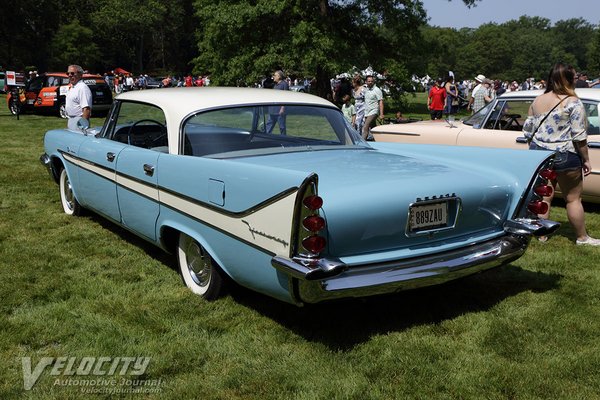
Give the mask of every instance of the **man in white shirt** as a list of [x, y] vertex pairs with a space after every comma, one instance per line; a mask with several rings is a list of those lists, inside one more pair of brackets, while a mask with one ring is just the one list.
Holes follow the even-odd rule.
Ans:
[[383, 92], [375, 84], [375, 78], [371, 75], [366, 76], [365, 101], [365, 121], [363, 127], [362, 135], [363, 139], [370, 139], [370, 130], [371, 124], [375, 122], [378, 116], [382, 119], [384, 119], [384, 111]]
[[66, 95], [65, 111], [68, 117], [68, 129], [73, 130], [82, 130], [88, 128], [90, 125], [91, 108], [93, 103], [91, 89], [82, 81], [83, 71], [82, 66], [76, 65], [69, 65], [67, 73], [69, 78], [70, 88]]
[[134, 79], [130, 73], [126, 78], [125, 81], [125, 85], [127, 90], [133, 90], [134, 85], [135, 83]]

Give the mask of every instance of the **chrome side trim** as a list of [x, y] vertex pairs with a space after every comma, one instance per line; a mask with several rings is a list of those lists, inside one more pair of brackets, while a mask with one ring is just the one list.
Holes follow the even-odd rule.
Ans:
[[535, 174], [532, 177], [526, 190], [520, 196], [518, 204], [513, 213], [512, 218], [516, 220], [531, 217], [534, 215], [527, 209], [527, 204], [533, 199], [541, 199], [541, 197], [534, 192], [534, 187], [540, 184], [547, 184], [547, 180], [540, 175], [540, 171], [546, 168], [553, 169], [554, 155], [552, 152], [538, 167]]
[[[158, 191], [163, 194], [167, 194], [187, 202], [233, 218], [243, 218], [270, 206], [298, 190], [298, 187], [291, 187], [280, 192], [267, 199], [244, 210], [238, 211], [230, 211], [182, 194], [160, 185], [158, 186], [133, 176], [122, 173], [113, 168], [108, 168], [102, 165], [82, 158], [69, 153], [63, 150], [58, 150], [65, 160], [83, 169], [100, 177], [108, 180], [123, 188], [142, 195], [148, 190], [154, 192]], [[152, 198], [145, 195], [145, 197]]]
[[[340, 261], [322, 260], [319, 264], [303, 265], [292, 260], [274, 257], [272, 263], [274, 267], [295, 277], [296, 291], [301, 301], [308, 303], [315, 303], [327, 300], [348, 297], [361, 297], [388, 293], [438, 284], [466, 276], [510, 262], [522, 256], [529, 244], [530, 236], [507, 234], [505, 236], [457, 250], [424, 257], [373, 264], [348, 266]], [[313, 272], [317, 268], [321, 270], [323, 265], [332, 265], [329, 271]], [[325, 274], [325, 278], [318, 278], [319, 274]]]
[[318, 256], [312, 256], [309, 251], [304, 250], [301, 243], [302, 239], [301, 231], [303, 232], [307, 231], [301, 225], [303, 219], [313, 212], [309, 210], [303, 205], [303, 201], [306, 195], [318, 195], [318, 175], [312, 172], [299, 186], [294, 207], [294, 211], [292, 223], [291, 242], [289, 257], [316, 260]]

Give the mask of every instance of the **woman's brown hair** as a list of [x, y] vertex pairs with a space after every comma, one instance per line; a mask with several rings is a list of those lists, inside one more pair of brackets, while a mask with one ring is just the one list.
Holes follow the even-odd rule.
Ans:
[[576, 96], [574, 88], [575, 70], [572, 66], [559, 62], [551, 68], [548, 78], [545, 93], [552, 92], [561, 95]]

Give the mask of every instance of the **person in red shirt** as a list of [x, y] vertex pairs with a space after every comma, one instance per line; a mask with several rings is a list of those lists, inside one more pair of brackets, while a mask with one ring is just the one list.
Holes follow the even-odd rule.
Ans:
[[184, 85], [186, 87], [191, 87], [193, 84], [193, 79], [190, 73], [185, 77], [184, 82], [185, 80]]
[[431, 89], [428, 96], [427, 104], [430, 111], [431, 119], [433, 120], [442, 118], [443, 112], [446, 105], [447, 96], [445, 88], [442, 86], [443, 80], [439, 77], [435, 82], [434, 86]]

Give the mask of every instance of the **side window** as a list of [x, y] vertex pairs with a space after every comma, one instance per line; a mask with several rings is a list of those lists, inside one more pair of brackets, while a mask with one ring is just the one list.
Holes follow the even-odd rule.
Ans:
[[511, 130], [522, 130], [522, 127], [528, 115], [529, 109], [533, 101], [534, 100], [525, 100], [521, 101], [507, 101], [507, 108], [505, 111], [505, 120], [510, 124], [504, 129]]
[[38, 92], [42, 89], [43, 85], [43, 77], [37, 77], [32, 80], [28, 83], [27, 90], [29, 91]]
[[211, 154], [216, 154], [230, 151], [243, 150], [249, 146], [252, 132], [257, 120], [257, 116], [253, 108], [248, 108], [240, 107], [242, 108], [220, 109], [198, 114], [192, 117], [185, 123], [183, 131], [184, 143], [183, 154], [188, 155], [201, 156]]
[[523, 123], [527, 117], [529, 108], [533, 100], [510, 100], [508, 101], [499, 101], [496, 106], [492, 111], [489, 118], [486, 122], [485, 129], [492, 129], [512, 131], [518, 131], [522, 130]]
[[109, 132], [107, 135], [110, 139], [134, 146], [162, 152], [168, 152], [168, 142], [166, 120], [164, 113], [161, 109], [152, 105], [142, 103], [126, 102], [121, 102], [118, 113], [113, 119], [109, 128]]
[[46, 83], [46, 87], [55, 87], [60, 86], [60, 78], [52, 76], [49, 76]]
[[[587, 114], [589, 126], [588, 127], [588, 135], [600, 135], [600, 123], [598, 107], [598, 103], [590, 103], [584, 102], [585, 109]], [[595, 140], [599, 140], [596, 137]]]

